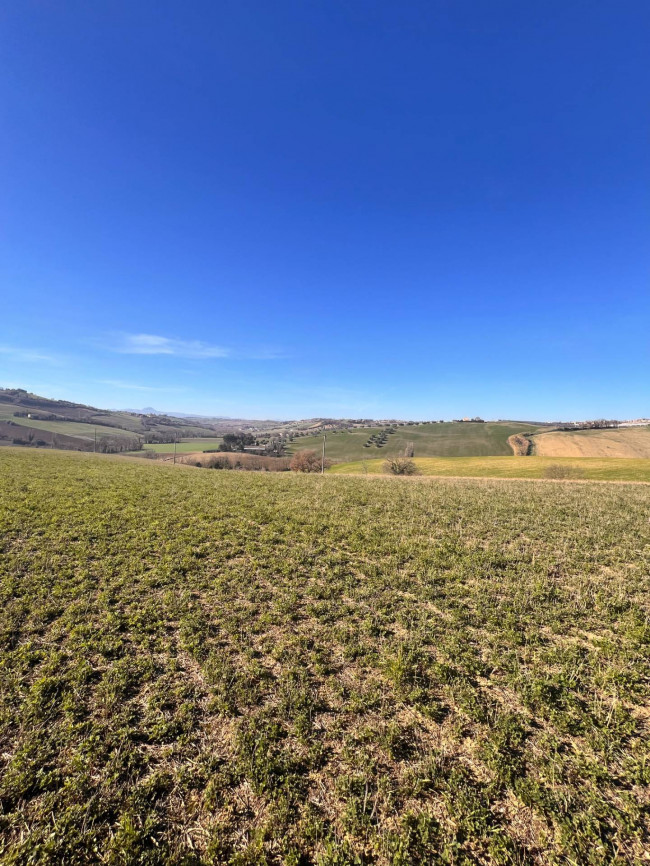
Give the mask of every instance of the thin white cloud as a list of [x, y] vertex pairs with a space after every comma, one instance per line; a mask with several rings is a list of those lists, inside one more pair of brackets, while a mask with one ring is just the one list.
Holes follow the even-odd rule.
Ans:
[[61, 363], [60, 359], [39, 350], [17, 347], [4, 344], [0, 346], [0, 354], [6, 356], [12, 361], [24, 363], [46, 363], [56, 365]]
[[136, 334], [122, 333], [115, 336], [114, 342], [108, 346], [112, 351], [122, 354], [151, 355], [164, 355], [195, 359], [225, 358], [231, 355], [230, 349], [196, 340], [184, 340], [149, 334]]
[[109, 335], [107, 340], [98, 345], [118, 354], [166, 356], [190, 359], [272, 360], [281, 359], [288, 357], [284, 350], [269, 346], [246, 347], [234, 349], [197, 340], [186, 340], [158, 335], [142, 333], [135, 334], [122, 332]]
[[97, 380], [98, 384], [102, 384], [121, 389], [145, 392], [159, 392], [170, 393], [174, 392], [179, 393], [185, 392], [187, 389], [171, 387], [148, 386], [125, 381], [116, 379], [102, 379]]

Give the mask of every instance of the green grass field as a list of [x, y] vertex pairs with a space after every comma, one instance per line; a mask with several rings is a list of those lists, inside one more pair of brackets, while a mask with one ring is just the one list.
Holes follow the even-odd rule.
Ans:
[[[214, 438], [205, 438], [189, 439], [178, 442], [176, 448], [177, 453], [184, 453], [199, 452], [208, 449], [217, 449], [221, 441], [221, 437]], [[142, 447], [147, 450], [151, 450], [160, 453], [173, 453], [174, 449], [174, 443], [169, 444], [146, 444]]]
[[89, 440], [93, 440], [95, 428], [98, 437], [131, 436], [130, 431], [114, 427], [110, 427], [79, 422], [63, 421], [42, 421], [21, 417], [14, 417], [15, 406], [0, 405], [0, 420], [11, 421], [21, 426], [79, 437]]
[[217, 472], [95, 455], [2, 448], [0, 457], [0, 864], [284, 864], [409, 866], [413, 864], [537, 864], [642, 864], [650, 847], [650, 492], [646, 486], [455, 480], [410, 484], [399, 479]]
[[[379, 432], [385, 428], [368, 428], [327, 434], [327, 456], [336, 461], [348, 461], [401, 454], [408, 442], [413, 442], [416, 457], [437, 456], [443, 457], [466, 456], [512, 455], [512, 451], [507, 441], [510, 435], [520, 432], [534, 432], [538, 427], [507, 422], [501, 423], [451, 423], [427, 424], [405, 427], [397, 427], [395, 433], [388, 436], [386, 444], [381, 448], [373, 447], [363, 448], [371, 434]], [[291, 445], [290, 451], [309, 449], [321, 450], [322, 436], [298, 437]]]
[[[475, 477], [523, 479], [542, 479], [557, 466], [569, 467], [575, 479], [615, 481], [641, 481], [650, 482], [650, 459], [615, 458], [511, 457], [428, 458], [414, 458], [420, 476]], [[385, 474], [384, 459], [377, 458], [333, 465], [328, 471], [329, 474]]]

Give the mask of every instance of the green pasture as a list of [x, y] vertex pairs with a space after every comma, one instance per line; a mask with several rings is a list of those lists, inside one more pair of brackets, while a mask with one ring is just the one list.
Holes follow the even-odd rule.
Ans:
[[118, 428], [79, 422], [65, 421], [41, 421], [24, 417], [14, 417], [15, 406], [0, 405], [0, 420], [11, 421], [21, 426], [27, 427], [38, 430], [43, 430], [59, 434], [63, 434], [93, 440], [96, 428], [97, 437], [132, 436], [132, 432]]
[[[426, 424], [394, 428], [396, 432], [388, 436], [386, 444], [381, 448], [373, 446], [364, 449], [364, 445], [372, 434], [381, 432], [384, 427], [366, 428], [327, 434], [326, 447], [328, 457], [336, 461], [348, 461], [401, 454], [409, 442], [413, 442], [415, 455], [419, 457], [434, 456], [447, 457], [466, 456], [511, 455], [512, 451], [507, 440], [510, 435], [521, 432], [534, 432], [538, 427], [507, 422], [483, 423], [449, 423]], [[289, 449], [292, 453], [302, 449], [320, 450], [322, 446], [322, 435], [295, 438]]]
[[404, 483], [402, 479], [215, 471], [107, 456], [4, 447], [0, 457], [0, 864], [144, 864], [148, 866], [367, 866], [569, 866], [619, 866], [645, 863], [650, 846], [650, 661], [650, 491], [644, 484], [564, 484], [440, 478], [434, 483]]

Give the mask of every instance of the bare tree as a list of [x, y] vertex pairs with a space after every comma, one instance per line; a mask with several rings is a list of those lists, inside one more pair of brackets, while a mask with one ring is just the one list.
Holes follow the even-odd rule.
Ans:
[[415, 475], [418, 471], [417, 466], [414, 461], [406, 457], [399, 456], [397, 457], [388, 458], [384, 463], [384, 471], [390, 474], [397, 475]]

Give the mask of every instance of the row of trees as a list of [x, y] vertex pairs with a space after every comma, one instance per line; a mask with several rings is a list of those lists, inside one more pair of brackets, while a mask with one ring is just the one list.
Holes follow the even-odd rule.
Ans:
[[595, 420], [568, 422], [558, 425], [559, 429], [564, 429], [568, 430], [573, 429], [593, 429], [616, 428], [620, 425], [620, 420], [610, 419], [597, 419]]
[[264, 438], [256, 438], [252, 434], [244, 432], [226, 433], [222, 438], [222, 442], [219, 449], [220, 451], [231, 452], [243, 452], [250, 448], [257, 446], [260, 452], [266, 456], [281, 457], [285, 455], [285, 445], [287, 437], [280, 435], [274, 435]]
[[22, 427], [18, 429], [11, 437], [12, 444], [16, 445], [41, 448], [47, 447], [66, 450], [89, 451], [95, 451], [99, 453], [120, 453], [130, 451], [139, 451], [143, 448], [140, 438], [136, 436], [122, 436], [124, 435], [98, 437], [96, 441], [68, 435]]
[[368, 448], [373, 446], [379, 448], [383, 447], [386, 443], [389, 435], [393, 435], [396, 431], [394, 427], [389, 427], [371, 435], [366, 442], [363, 447]]

